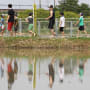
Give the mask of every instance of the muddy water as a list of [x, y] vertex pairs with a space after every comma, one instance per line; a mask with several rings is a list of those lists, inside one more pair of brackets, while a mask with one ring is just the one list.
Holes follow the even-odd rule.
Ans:
[[90, 84], [89, 86], [90, 80], [90, 60], [89, 51], [78, 51], [60, 50], [61, 51], [55, 50], [5, 50], [1, 49], [0, 52], [0, 90], [43, 90], [60, 90], [58, 89], [65, 90], [85, 90], [90, 90]]

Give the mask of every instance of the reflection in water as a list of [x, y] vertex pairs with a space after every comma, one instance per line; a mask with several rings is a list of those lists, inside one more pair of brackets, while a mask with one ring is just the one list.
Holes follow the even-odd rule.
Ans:
[[78, 71], [80, 81], [83, 82], [83, 79], [85, 67], [86, 60], [79, 60], [78, 65], [79, 70]]
[[60, 82], [63, 83], [64, 77], [64, 60], [61, 60], [59, 64], [59, 72]]
[[4, 61], [1, 57], [0, 62], [0, 77], [3, 78], [4, 74]]
[[[42, 90], [44, 87], [47, 90], [51, 88], [53, 88], [57, 89], [57, 87], [60, 87], [60, 84], [66, 86], [64, 85], [68, 85], [66, 87], [70, 84], [69, 80], [71, 80], [72, 87], [73, 86], [76, 84], [79, 85], [80, 82], [84, 82], [86, 78], [85, 74], [86, 75], [89, 76], [87, 72], [86, 74], [87, 61], [90, 61], [88, 60], [82, 60], [80, 57], [78, 60], [74, 58], [66, 58], [54, 57], [56, 58], [49, 57], [39, 58], [34, 57], [33, 59], [30, 59], [30, 57], [23, 58], [10, 58], [4, 57], [0, 59], [0, 86], [2, 82], [3, 84], [3, 80], [6, 82], [8, 87], [0, 90], [31, 90]], [[78, 80], [78, 76], [79, 78], [79, 83]], [[46, 76], [46, 72], [48, 72], [47, 74]], [[77, 70], [78, 67], [78, 72]], [[49, 82], [49, 87], [48, 85]], [[48, 79], [47, 77], [48, 75]], [[8, 80], [8, 84], [7, 82]], [[61, 84], [62, 83], [64, 84]]]
[[54, 69], [53, 65], [54, 63], [54, 59], [52, 59], [52, 60], [48, 67], [49, 69], [49, 84], [50, 88], [52, 88], [54, 81], [55, 76], [54, 73]]
[[16, 60], [15, 58], [14, 65], [14, 78], [17, 79], [18, 67], [18, 65]]
[[29, 62], [29, 67], [28, 76], [28, 80], [31, 81], [32, 81], [33, 71], [33, 61], [31, 59]]
[[12, 58], [9, 62], [8, 67], [8, 90], [11, 90], [12, 86], [14, 82], [14, 71], [12, 67]]

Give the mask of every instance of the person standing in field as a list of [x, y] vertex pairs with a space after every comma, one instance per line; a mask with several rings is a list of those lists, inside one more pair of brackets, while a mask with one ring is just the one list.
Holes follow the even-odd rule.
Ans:
[[77, 20], [77, 23], [75, 25], [76, 27], [79, 23], [79, 29], [77, 35], [78, 38], [81, 30], [83, 32], [86, 34], [87, 37], [87, 30], [86, 32], [84, 22], [83, 13], [80, 13], [80, 17], [78, 22]]
[[18, 18], [16, 13], [15, 15], [14, 26], [15, 36], [16, 36], [18, 29]]
[[26, 19], [26, 20], [29, 24], [28, 30], [31, 36], [35, 35], [33, 36], [37, 35], [33, 32], [33, 15], [32, 17], [33, 13], [29, 13], [29, 17], [27, 18]]
[[14, 15], [15, 13], [13, 9], [12, 8], [12, 4], [9, 4], [8, 7], [8, 15], [7, 19], [8, 25], [8, 31], [9, 31], [11, 36], [13, 36], [13, 31], [12, 30], [14, 23], [15, 16]]
[[5, 31], [5, 26], [4, 23], [5, 25], [4, 15], [1, 15], [1, 34], [3, 37], [4, 29]]
[[61, 16], [60, 19], [59, 25], [60, 31], [63, 37], [64, 35], [64, 33], [65, 21], [64, 13], [60, 13]]
[[50, 5], [49, 10], [50, 10], [50, 14], [48, 18], [45, 19], [48, 20], [49, 20], [49, 24], [48, 28], [49, 28], [53, 36], [57, 35], [56, 34], [54, 31], [55, 18], [55, 12], [53, 8], [53, 5]]

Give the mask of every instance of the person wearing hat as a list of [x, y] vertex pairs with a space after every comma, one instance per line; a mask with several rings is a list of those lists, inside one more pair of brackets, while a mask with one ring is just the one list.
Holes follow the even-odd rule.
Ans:
[[49, 28], [53, 36], [57, 35], [56, 34], [54, 31], [55, 18], [55, 12], [53, 8], [53, 5], [50, 5], [49, 10], [50, 10], [50, 14], [48, 18], [45, 19], [48, 20], [49, 20], [49, 24], [48, 28]]
[[87, 31], [85, 29], [84, 22], [83, 13], [80, 13], [80, 17], [78, 22], [77, 20], [77, 23], [75, 25], [76, 27], [79, 23], [79, 29], [77, 35], [78, 38], [81, 30], [83, 32], [87, 35]]

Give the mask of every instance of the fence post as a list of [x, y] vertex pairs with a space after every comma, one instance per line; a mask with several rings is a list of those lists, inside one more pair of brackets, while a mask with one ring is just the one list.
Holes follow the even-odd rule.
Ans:
[[20, 17], [19, 22], [19, 33], [22, 33], [22, 19]]
[[58, 19], [56, 17], [56, 35], [58, 35]]
[[38, 34], [40, 37], [40, 21], [38, 21]]
[[72, 38], [72, 36], [73, 24], [71, 20], [70, 25], [70, 35]]

